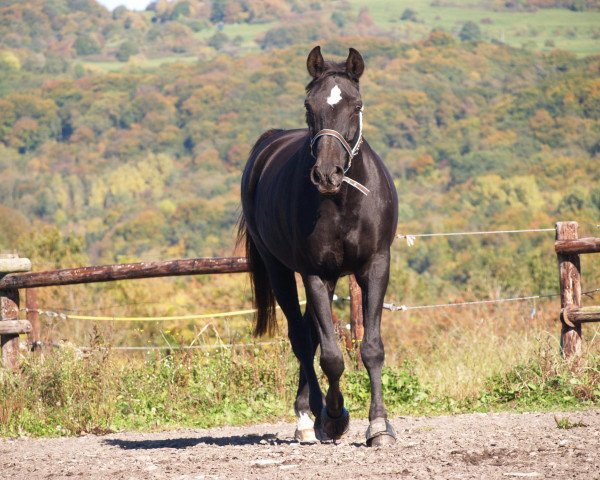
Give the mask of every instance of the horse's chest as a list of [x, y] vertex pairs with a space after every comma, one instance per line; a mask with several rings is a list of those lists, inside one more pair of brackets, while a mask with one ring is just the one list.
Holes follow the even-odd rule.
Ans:
[[343, 270], [347, 264], [353, 260], [356, 256], [358, 251], [356, 245], [355, 239], [357, 235], [353, 229], [348, 227], [346, 223], [336, 216], [333, 215], [329, 217], [321, 217], [314, 227], [310, 234], [306, 239], [306, 247], [305, 254], [310, 260], [315, 269], [331, 272], [338, 272]]

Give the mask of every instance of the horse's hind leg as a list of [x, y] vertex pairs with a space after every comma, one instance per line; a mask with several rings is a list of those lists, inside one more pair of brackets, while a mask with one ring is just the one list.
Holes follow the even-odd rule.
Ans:
[[342, 353], [338, 345], [332, 318], [331, 303], [335, 282], [324, 280], [314, 275], [307, 275], [304, 280], [310, 311], [314, 317], [318, 332], [321, 349], [320, 360], [321, 367], [329, 382], [329, 388], [325, 398], [326, 405], [317, 420], [322, 426], [324, 433], [333, 440], [340, 438], [347, 431], [349, 424], [349, 413], [344, 407], [344, 400], [338, 383], [344, 370], [344, 362]]
[[369, 412], [370, 425], [366, 434], [368, 446], [376, 446], [393, 443], [397, 440], [394, 429], [387, 419], [387, 413], [383, 402], [381, 373], [384, 361], [384, 346], [382, 341], [380, 328], [381, 320], [382, 306], [389, 278], [389, 251], [388, 254], [375, 256], [361, 271], [356, 273], [357, 280], [362, 290], [364, 325], [364, 335], [361, 345], [361, 357], [370, 377], [371, 387], [371, 404]]

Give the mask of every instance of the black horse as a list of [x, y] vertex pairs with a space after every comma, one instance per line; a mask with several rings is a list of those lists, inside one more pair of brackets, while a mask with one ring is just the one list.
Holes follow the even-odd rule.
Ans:
[[[361, 355], [370, 377], [371, 387], [370, 425], [367, 431], [367, 445], [379, 445], [395, 442], [395, 433], [387, 418], [382, 396], [381, 372], [384, 359], [384, 350], [380, 330], [382, 306], [389, 278], [390, 246], [394, 238], [397, 221], [397, 196], [393, 182], [383, 162], [362, 136], [362, 117], [363, 107], [358, 83], [364, 69], [364, 62], [358, 51], [351, 49], [344, 63], [325, 62], [317, 45], [309, 54], [306, 65], [313, 80], [308, 84], [305, 104], [308, 129], [272, 130], [263, 134], [254, 146], [244, 171], [241, 186], [243, 215], [240, 227], [240, 239], [245, 237], [257, 315], [255, 329], [257, 335], [273, 332], [275, 325], [275, 300], [280, 304], [288, 323], [288, 333], [292, 348], [300, 363], [300, 379], [295, 409], [299, 419], [296, 437], [300, 440], [337, 439], [348, 430], [349, 418], [339, 386], [345, 363], [334, 330], [331, 305], [336, 282], [342, 275], [354, 274], [362, 290], [364, 321], [364, 338], [361, 345]], [[320, 364], [330, 383], [324, 398], [313, 365], [317, 345], [321, 345]], [[307, 303], [304, 316], [300, 308], [294, 272], [301, 274], [305, 288]], [[316, 421], [309, 420], [311, 411]]]

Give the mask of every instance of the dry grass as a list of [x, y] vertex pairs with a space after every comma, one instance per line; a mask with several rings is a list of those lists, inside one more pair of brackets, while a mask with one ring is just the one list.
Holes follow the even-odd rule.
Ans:
[[[427, 390], [437, 397], [450, 397], [458, 401], [476, 396], [493, 376], [506, 374], [518, 366], [534, 362], [563, 364], [560, 354], [560, 329], [556, 301], [550, 300], [537, 305], [535, 317], [531, 317], [532, 304], [504, 304], [494, 307], [438, 310], [409, 316], [405, 313], [387, 314], [384, 320], [384, 328], [388, 365], [398, 365], [406, 358], [413, 364], [416, 375]], [[587, 324], [583, 330], [586, 356], [600, 353], [600, 329], [599, 325]]]

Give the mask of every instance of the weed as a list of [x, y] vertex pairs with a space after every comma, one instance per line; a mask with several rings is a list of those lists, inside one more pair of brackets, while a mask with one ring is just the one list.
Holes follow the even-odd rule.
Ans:
[[[385, 367], [382, 372], [382, 388], [386, 406], [390, 413], [398, 413], [413, 409], [426, 400], [428, 395], [415, 375], [410, 364], [406, 362], [398, 368]], [[365, 370], [349, 371], [343, 389], [350, 404], [350, 411], [365, 415], [370, 404], [371, 392], [369, 377]]]
[[587, 427], [587, 425], [581, 421], [576, 422], [572, 422], [568, 417], [564, 417], [560, 418], [554, 415], [554, 419], [558, 428], [561, 429], [570, 429], [580, 427]]

